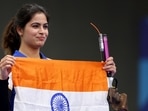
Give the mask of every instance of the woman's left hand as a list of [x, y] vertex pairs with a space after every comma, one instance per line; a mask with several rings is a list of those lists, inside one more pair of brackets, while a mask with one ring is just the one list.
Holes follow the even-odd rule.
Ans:
[[105, 64], [103, 68], [103, 69], [108, 72], [111, 72], [112, 76], [116, 73], [116, 66], [113, 60], [113, 57], [110, 57], [108, 58], [107, 59], [105, 62]]

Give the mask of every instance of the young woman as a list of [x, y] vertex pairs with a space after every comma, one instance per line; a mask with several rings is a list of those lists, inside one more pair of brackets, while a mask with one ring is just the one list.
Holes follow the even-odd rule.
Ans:
[[[36, 4], [24, 4], [21, 9], [19, 10], [18, 11], [14, 17], [9, 23], [6, 28], [3, 34], [3, 38], [2, 45], [5, 51], [6, 55], [6, 56], [1, 59], [0, 64], [0, 93], [1, 91], [0, 98], [0, 103], [2, 107], [0, 107], [0, 109], [3, 109], [3, 111], [8, 111], [9, 107], [8, 107], [10, 102], [12, 106], [13, 106], [11, 102], [7, 101], [11, 99], [9, 98], [14, 96], [10, 95], [12, 96], [8, 97], [8, 77], [12, 76], [8, 74], [10, 74], [12, 65], [15, 63], [15, 57], [27, 57], [36, 58], [47, 59], [40, 51], [40, 49], [44, 44], [48, 36], [48, 30], [49, 16], [47, 12], [43, 7]], [[12, 90], [12, 88], [9, 83], [9, 90]]]
[[[49, 16], [47, 12], [43, 7], [36, 4], [24, 4], [18, 11], [14, 17], [9, 23], [4, 31], [3, 36], [2, 46], [5, 51], [6, 56], [3, 57], [0, 62], [0, 109], [4, 111], [12, 110], [13, 108], [13, 102], [10, 100], [13, 100], [14, 96], [15, 96], [11, 80], [11, 68], [15, 62], [15, 57], [27, 57], [34, 58], [47, 59], [47, 58], [44, 54], [40, 52], [40, 48], [44, 45], [48, 36], [48, 30]], [[110, 71], [114, 74], [116, 73], [116, 67], [112, 57], [109, 57], [106, 61], [106, 63], [103, 70]]]

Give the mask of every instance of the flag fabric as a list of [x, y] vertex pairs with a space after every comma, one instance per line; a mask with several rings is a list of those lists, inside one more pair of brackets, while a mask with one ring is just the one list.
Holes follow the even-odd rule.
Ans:
[[14, 103], [14, 107], [13, 111], [109, 111], [109, 106], [107, 100], [108, 86], [106, 73], [102, 68], [104, 63], [100, 62], [88, 61], [82, 61], [60, 60], [49, 60], [29, 58], [17, 58], [15, 64], [12, 68], [12, 79], [14, 87], [15, 93]]

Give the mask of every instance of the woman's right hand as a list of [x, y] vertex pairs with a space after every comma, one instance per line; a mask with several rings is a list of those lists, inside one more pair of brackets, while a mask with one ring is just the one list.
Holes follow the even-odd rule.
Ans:
[[0, 80], [6, 80], [8, 77], [11, 71], [11, 69], [15, 62], [15, 57], [10, 55], [7, 55], [3, 57], [0, 62]]

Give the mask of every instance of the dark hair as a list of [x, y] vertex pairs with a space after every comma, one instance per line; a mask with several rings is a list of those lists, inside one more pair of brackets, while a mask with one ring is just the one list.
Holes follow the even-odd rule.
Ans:
[[27, 23], [31, 20], [34, 15], [34, 14], [39, 13], [44, 13], [47, 19], [47, 22], [49, 22], [49, 16], [47, 11], [41, 6], [37, 4], [24, 4], [17, 12], [16, 14], [11, 20], [5, 28], [5, 29], [2, 36], [2, 48], [4, 49], [5, 53], [6, 54], [10, 54], [11, 56], [14, 52], [14, 51], [19, 49], [21, 43], [20, 38], [16, 30], [17, 27], [19, 27], [23, 29]]

